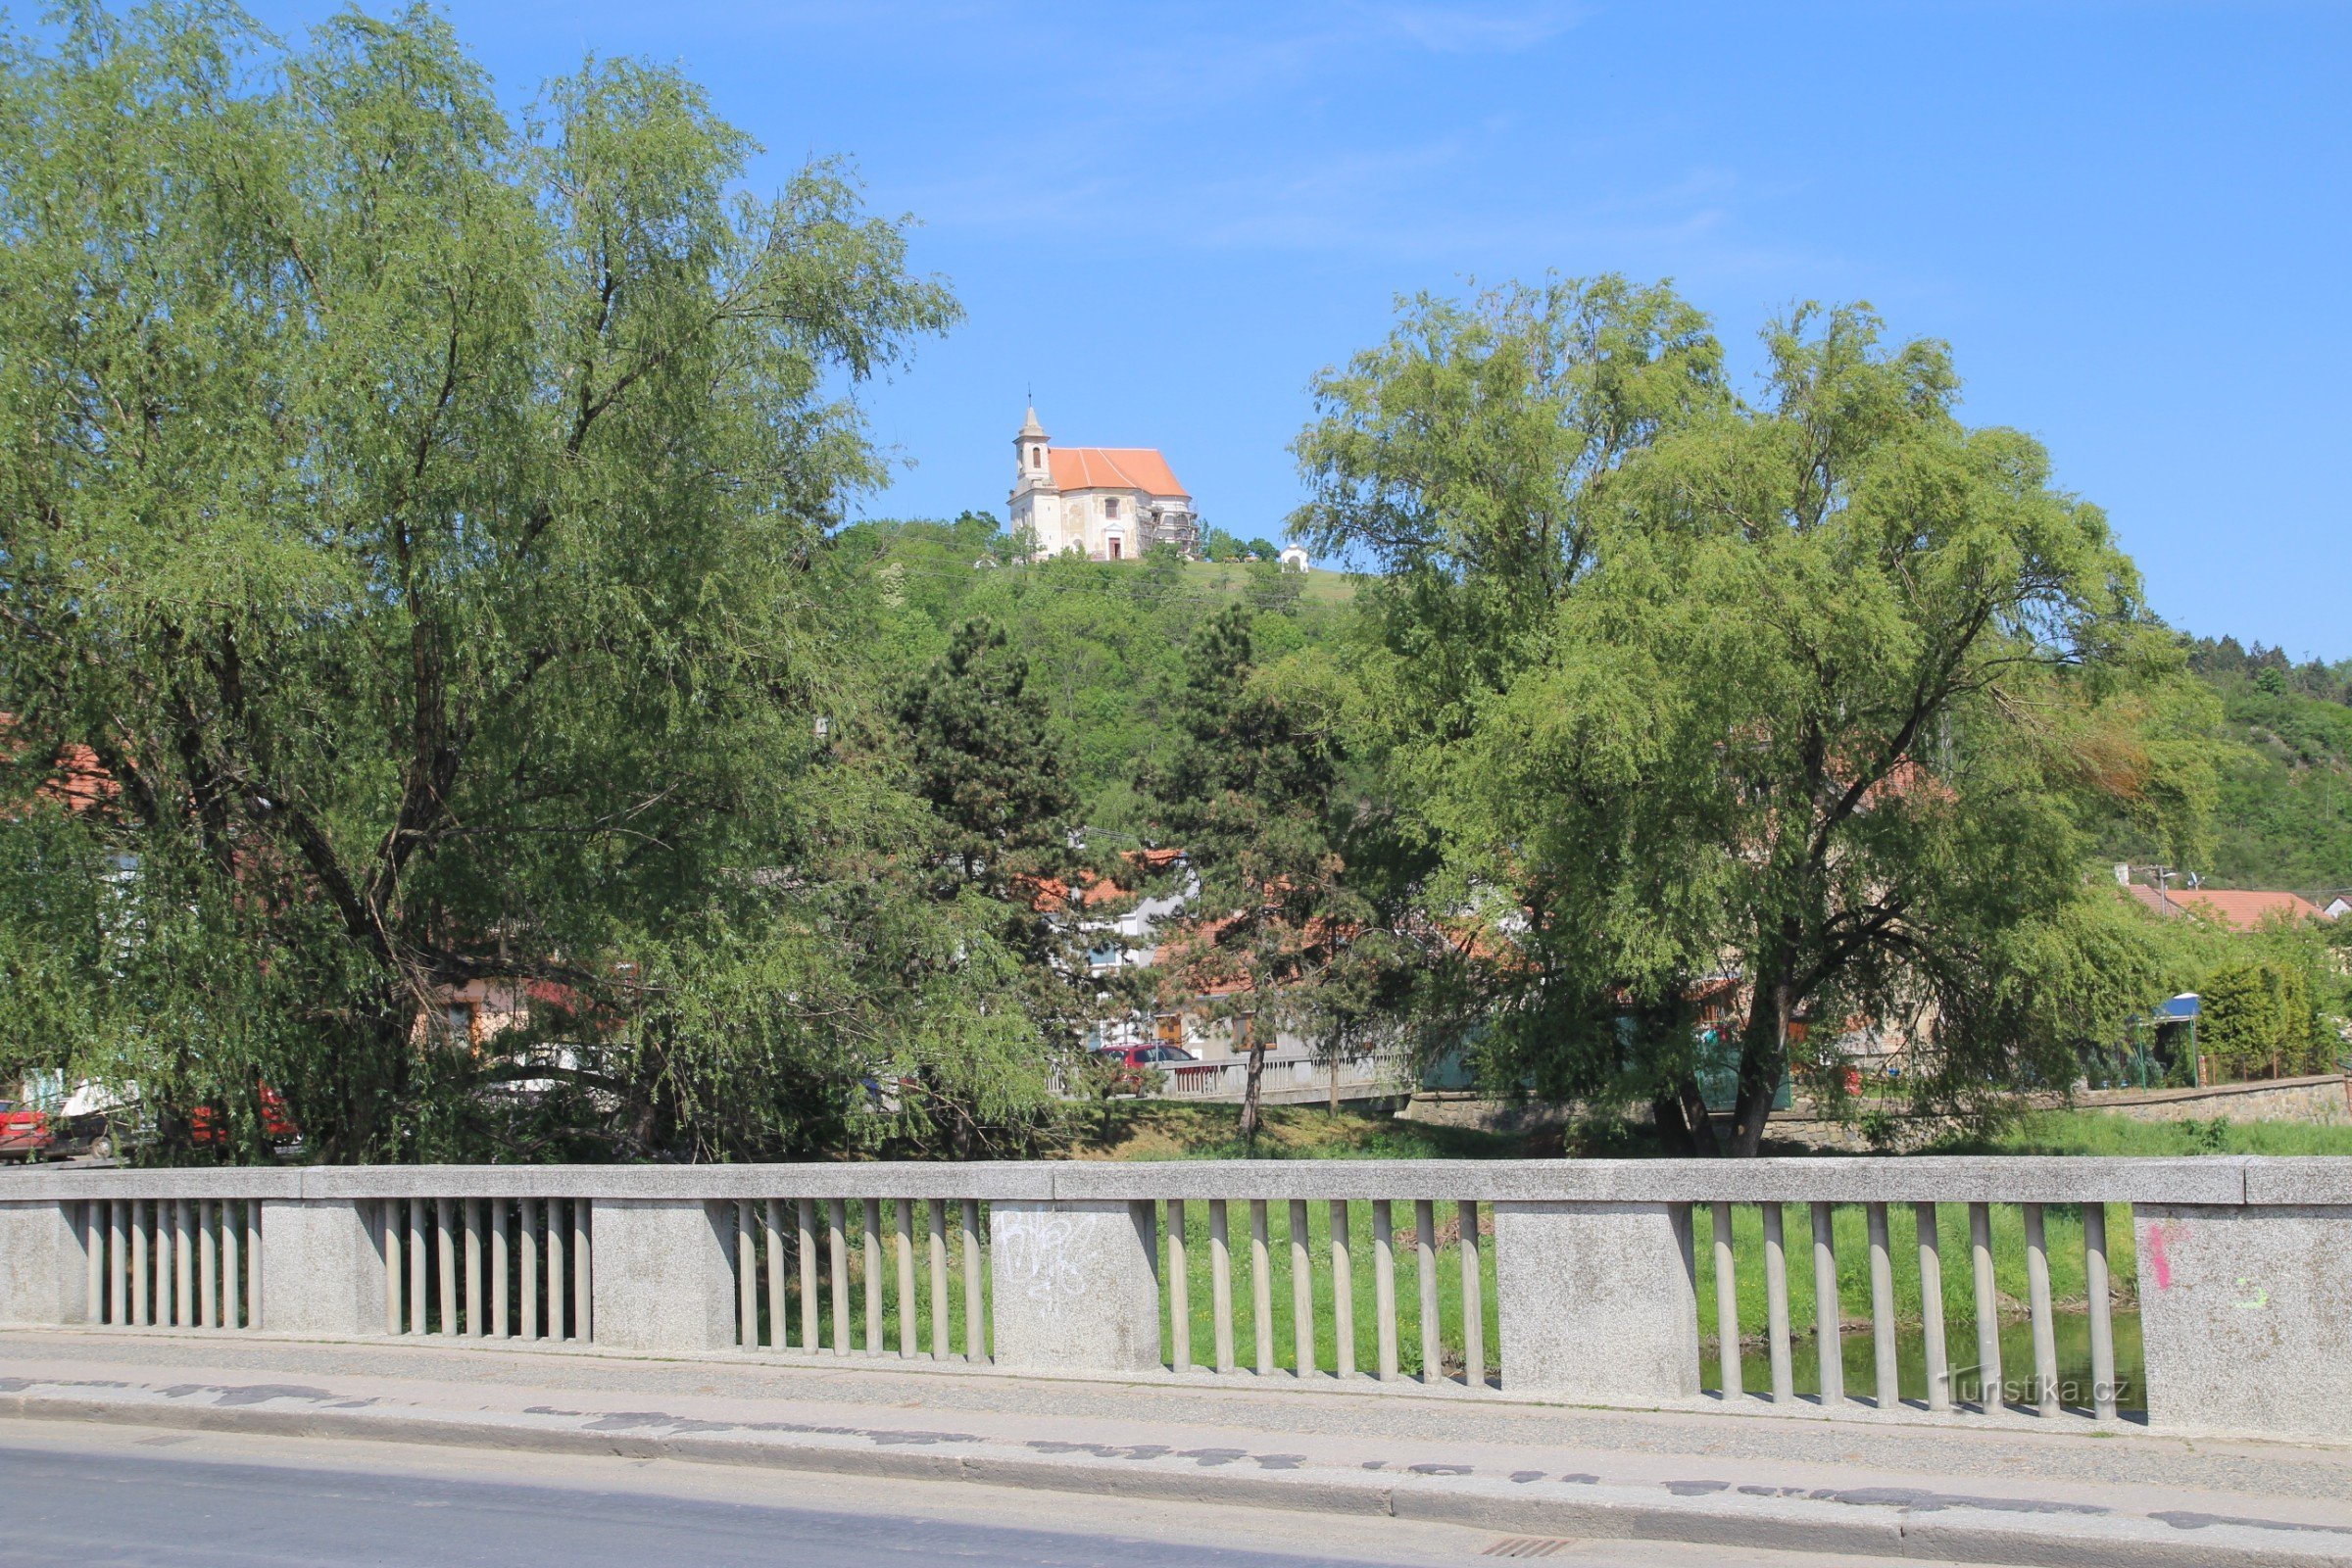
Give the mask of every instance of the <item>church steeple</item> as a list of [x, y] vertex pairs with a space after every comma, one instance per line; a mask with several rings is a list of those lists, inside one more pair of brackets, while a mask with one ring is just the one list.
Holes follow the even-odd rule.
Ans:
[[1053, 487], [1049, 456], [1049, 437], [1032, 405], [1028, 408], [1023, 425], [1016, 435], [1016, 490]]

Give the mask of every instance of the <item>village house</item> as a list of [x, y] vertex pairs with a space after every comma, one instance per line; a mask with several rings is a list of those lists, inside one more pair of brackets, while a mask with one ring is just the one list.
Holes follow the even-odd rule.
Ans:
[[1188, 557], [1198, 554], [1199, 519], [1191, 497], [1156, 448], [1054, 447], [1032, 406], [1016, 438], [1016, 480], [1009, 499], [1011, 529], [1016, 538], [1026, 537], [1037, 560], [1073, 551], [1097, 562], [1136, 559], [1154, 544], [1171, 544]]

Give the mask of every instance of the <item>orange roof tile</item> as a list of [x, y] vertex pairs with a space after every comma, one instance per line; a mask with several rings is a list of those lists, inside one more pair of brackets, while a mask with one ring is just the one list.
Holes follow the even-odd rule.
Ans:
[[2128, 891], [2140, 903], [2164, 915], [2192, 914], [2247, 932], [2255, 929], [2267, 918], [2282, 914], [2292, 920], [2327, 918], [2322, 910], [2292, 892], [2198, 888], [2165, 892], [2132, 884]]
[[1051, 472], [1055, 487], [1064, 491], [1087, 489], [1136, 489], [1154, 496], [1189, 497], [1190, 492], [1177, 480], [1162, 454], [1156, 449], [1075, 448], [1050, 448]]

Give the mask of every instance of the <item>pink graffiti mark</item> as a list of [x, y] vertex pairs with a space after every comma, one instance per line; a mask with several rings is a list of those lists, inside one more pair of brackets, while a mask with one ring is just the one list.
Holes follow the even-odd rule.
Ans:
[[2172, 1282], [2172, 1272], [2167, 1250], [2168, 1236], [2165, 1224], [2158, 1223], [2151, 1226], [2148, 1233], [2152, 1263], [2156, 1282], [2159, 1290], [2169, 1290]]

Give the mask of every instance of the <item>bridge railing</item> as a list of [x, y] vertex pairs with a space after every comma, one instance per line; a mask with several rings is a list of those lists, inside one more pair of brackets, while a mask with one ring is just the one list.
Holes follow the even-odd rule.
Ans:
[[[0, 1321], [120, 1331], [454, 1338], [666, 1354], [951, 1362], [1025, 1374], [1250, 1381], [1438, 1396], [1893, 1419], [2113, 1424], [2139, 1403], [2156, 1426], [2352, 1440], [2352, 1159], [1990, 1157], [1734, 1161], [1192, 1161], [22, 1171], [0, 1174]], [[2136, 1322], [2142, 1375], [2122, 1398], [2118, 1322]], [[2081, 1379], [2061, 1377], [2061, 1331], [2080, 1366]]]

